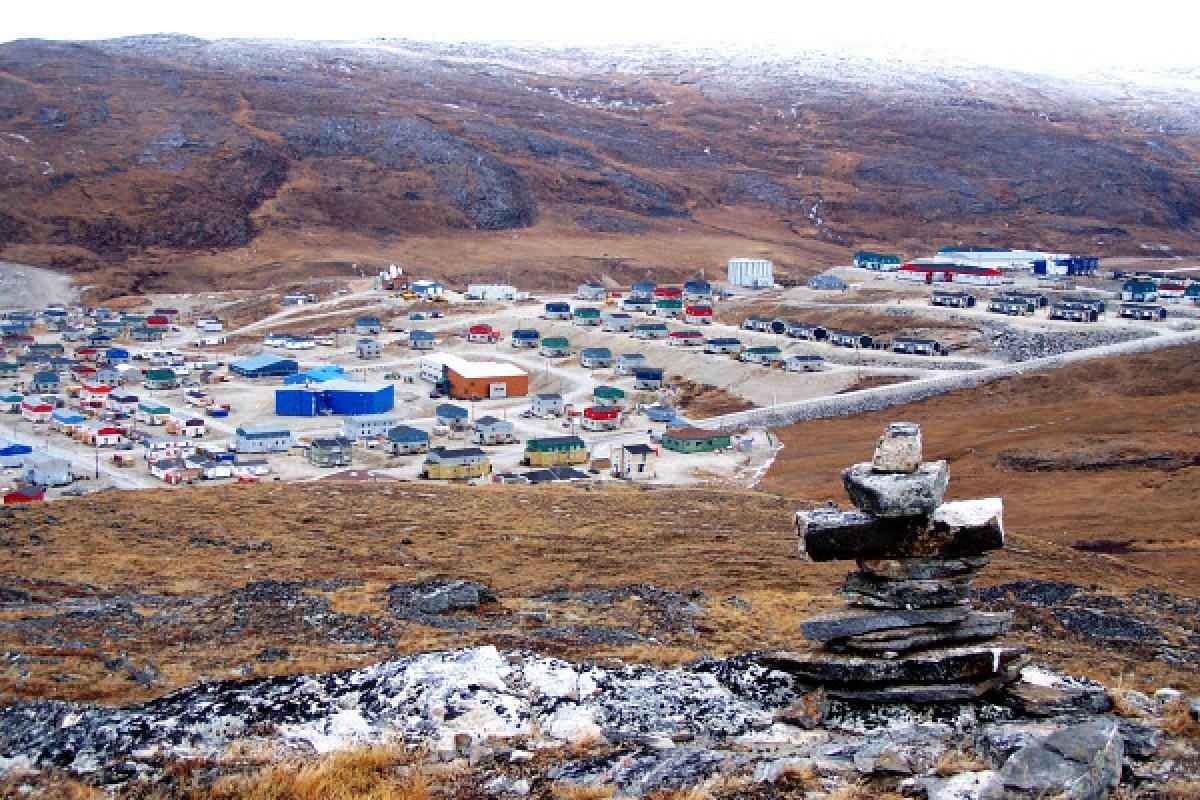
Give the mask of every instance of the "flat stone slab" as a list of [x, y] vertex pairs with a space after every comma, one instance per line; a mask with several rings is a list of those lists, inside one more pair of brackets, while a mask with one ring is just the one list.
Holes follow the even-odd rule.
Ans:
[[813, 561], [913, 559], [959, 559], [980, 556], [988, 551], [1003, 548], [1002, 501], [998, 498], [943, 503], [929, 516], [883, 517], [865, 512], [827, 509], [797, 512], [796, 520], [800, 554]]
[[896, 609], [926, 608], [961, 604], [969, 599], [971, 573], [949, 578], [926, 580], [889, 580], [858, 572], [848, 574], [843, 584], [842, 594], [852, 604], [865, 607]]
[[876, 631], [906, 628], [916, 626], [953, 624], [963, 621], [971, 611], [968, 603], [962, 605], [928, 609], [902, 609], [882, 610], [844, 609], [815, 616], [803, 621], [800, 627], [802, 635], [810, 641], [826, 641], [851, 637]]
[[890, 653], [902, 653], [919, 648], [940, 647], [990, 640], [1011, 630], [1012, 624], [1012, 614], [1008, 612], [973, 612], [960, 622], [946, 625], [927, 625], [878, 631], [829, 641], [826, 646], [831, 651], [848, 651], [882, 657]]
[[934, 580], [976, 573], [988, 565], [991, 561], [987, 555], [969, 558], [947, 559], [922, 559], [918, 558], [902, 559], [858, 560], [858, 571], [880, 578], [897, 581], [912, 580]]
[[1013, 679], [1014, 670], [1006, 670], [1004, 674], [982, 681], [971, 683], [896, 685], [882, 687], [864, 688], [830, 687], [825, 690], [827, 696], [833, 699], [871, 703], [906, 704], [924, 704], [970, 702], [999, 689]]
[[820, 651], [808, 653], [771, 653], [759, 659], [766, 665], [788, 673], [803, 681], [819, 684], [829, 691], [831, 687], [841, 687], [860, 691], [895, 685], [954, 684], [977, 684], [998, 679], [1004, 681], [1015, 678], [1025, 651], [1023, 647], [1008, 645], [977, 645], [916, 652], [897, 659], [885, 659]]
[[876, 472], [871, 463], [856, 464], [843, 471], [843, 482], [851, 502], [862, 511], [885, 517], [924, 515], [931, 513], [942, 503], [948, 482], [947, 462], [943, 461], [921, 464], [914, 472]]

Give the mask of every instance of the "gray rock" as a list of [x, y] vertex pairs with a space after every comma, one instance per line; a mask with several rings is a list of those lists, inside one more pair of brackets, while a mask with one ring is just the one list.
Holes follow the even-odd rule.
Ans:
[[870, 463], [855, 464], [843, 471], [843, 482], [851, 502], [862, 511], [885, 517], [913, 516], [930, 514], [942, 503], [948, 480], [947, 464], [944, 460], [920, 465], [916, 471], [906, 473], [898, 472], [876, 473]]
[[777, 652], [764, 655], [761, 660], [767, 666], [791, 674], [801, 681], [816, 683], [824, 687], [832, 696], [836, 687], [869, 688], [894, 684], [921, 685], [955, 683], [974, 684], [1009, 674], [1008, 667], [1019, 667], [1025, 649], [1015, 646], [988, 646], [976, 645], [916, 652], [894, 659], [883, 659], [819, 651], [798, 653]]
[[1082, 678], [1070, 676], [1038, 665], [1026, 667], [1021, 673], [1021, 679], [1006, 688], [1005, 701], [1026, 715], [1044, 717], [1083, 713], [1103, 713], [1109, 711], [1113, 705], [1107, 689], [1101, 684]]
[[1119, 727], [1113, 719], [1094, 718], [1061, 729], [1017, 751], [1000, 769], [999, 785], [981, 796], [987, 800], [1006, 800], [1031, 796], [1067, 800], [1102, 800], [1120, 784], [1124, 751]]
[[853, 572], [846, 576], [841, 593], [852, 604], [874, 608], [902, 609], [911, 608], [926, 608], [960, 604], [968, 601], [970, 591], [969, 574], [953, 578], [926, 580], [898, 580], [882, 579], [859, 572]]
[[1003, 548], [1002, 502], [998, 497], [976, 500], [944, 503], [929, 517], [882, 517], [861, 511], [826, 509], [797, 512], [796, 520], [800, 554], [812, 561], [853, 560], [875, 561], [900, 559], [949, 560], [980, 556], [988, 551]]
[[828, 693], [831, 698], [859, 703], [903, 705], [962, 703], [974, 701], [996, 690], [1015, 677], [1015, 671], [1006, 670], [988, 679], [976, 682], [904, 684], [862, 687], [831, 687]]
[[877, 631], [830, 641], [827, 646], [832, 651], [849, 651], [880, 656], [887, 653], [902, 653], [910, 650], [934, 646], [942, 646], [987, 640], [1005, 633], [1011, 629], [1012, 615], [1008, 613], [973, 612], [960, 622], [944, 625], [926, 625]]
[[999, 772], [992, 770], [962, 773], [945, 778], [927, 777], [921, 780], [920, 784], [925, 793], [927, 800], [981, 800], [986, 792], [993, 791], [999, 787]]
[[934, 580], [974, 574], [985, 567], [991, 561], [986, 555], [972, 558], [944, 559], [918, 558], [867, 560], [858, 560], [859, 571], [879, 578], [893, 580]]
[[897, 422], [889, 424], [877, 442], [872, 461], [872, 468], [877, 472], [909, 473], [917, 471], [922, 461], [922, 438], [920, 425], [913, 423]]
[[846, 638], [877, 631], [929, 625], [945, 625], [963, 621], [970, 611], [970, 605], [963, 605], [926, 609], [899, 609], [872, 611], [856, 609], [845, 609], [814, 616], [802, 622], [800, 627], [802, 635], [810, 641], [826, 641]]

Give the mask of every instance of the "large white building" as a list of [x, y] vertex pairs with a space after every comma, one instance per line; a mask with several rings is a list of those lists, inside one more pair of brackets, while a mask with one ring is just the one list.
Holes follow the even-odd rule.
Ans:
[[958, 249], [954, 248], [942, 248], [931, 261], [962, 264], [982, 268], [1031, 272], [1037, 263], [1054, 265], [1056, 262], [1071, 259], [1069, 254], [1013, 249], [995, 249], [972, 247]]
[[766, 259], [742, 258], [733, 258], [728, 261], [728, 282], [733, 285], [751, 288], [762, 288], [774, 286], [773, 271], [773, 263]]
[[510, 302], [516, 300], [518, 292], [515, 286], [501, 284], [469, 284], [465, 296], [469, 300], [478, 300], [490, 302]]

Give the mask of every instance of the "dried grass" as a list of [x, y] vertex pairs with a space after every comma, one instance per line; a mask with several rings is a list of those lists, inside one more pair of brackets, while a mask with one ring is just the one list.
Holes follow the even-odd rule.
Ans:
[[1157, 796], [1163, 800], [1194, 800], [1200, 796], [1200, 780], [1179, 780], [1166, 785], [1159, 789]]
[[556, 783], [551, 788], [551, 796], [557, 800], [609, 800], [615, 796], [615, 788], [611, 786], [588, 786], [566, 783]]
[[378, 745], [333, 753], [310, 761], [287, 761], [266, 766], [244, 777], [225, 777], [207, 790], [189, 792], [189, 800], [430, 800], [430, 790], [425, 774], [413, 766], [414, 755], [404, 747], [396, 745]]
[[1200, 742], [1200, 724], [1192, 714], [1190, 704], [1187, 699], [1180, 698], [1165, 705], [1160, 712], [1163, 723], [1163, 731], [1169, 735], [1184, 738], [1196, 742]]
[[966, 772], [972, 772], [984, 770], [989, 767], [975, 753], [968, 751], [961, 751], [949, 750], [941, 755], [934, 767], [935, 774], [941, 777], [947, 777]]

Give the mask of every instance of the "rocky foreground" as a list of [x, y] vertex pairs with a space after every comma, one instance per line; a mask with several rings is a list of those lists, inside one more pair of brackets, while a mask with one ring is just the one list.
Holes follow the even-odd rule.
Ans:
[[[87, 707], [58, 702], [34, 702], [0, 711], [0, 774], [54, 768], [103, 786], [162, 780], [164, 763], [180, 762], [225, 763], [232, 748], [269, 748], [281, 756], [308, 756], [373, 743], [398, 741], [426, 748], [432, 760], [460, 762], [479, 771], [489, 795], [523, 795], [553, 785], [614, 786], [620, 794], [632, 796], [713, 782], [768, 785], [802, 770], [827, 788], [868, 779], [881, 789], [930, 798], [1104, 797], [1121, 783], [1150, 791], [1196, 777], [1198, 766], [1196, 742], [1176, 737], [1170, 709], [1183, 708], [1194, 719], [1200, 705], [1166, 689], [1152, 698], [1126, 692], [1117, 695], [1123, 716], [1114, 715], [1112, 695], [1102, 686], [1030, 665], [1006, 692], [983, 701], [955, 705], [852, 704], [832, 699], [784, 672], [766, 668], [748, 656], [668, 670], [632, 665], [610, 668], [569, 663], [528, 653], [484, 647], [425, 654], [346, 672], [199, 685], [142, 705], [123, 708]], [[546, 752], [561, 754], [530, 780], [521, 765]]]

